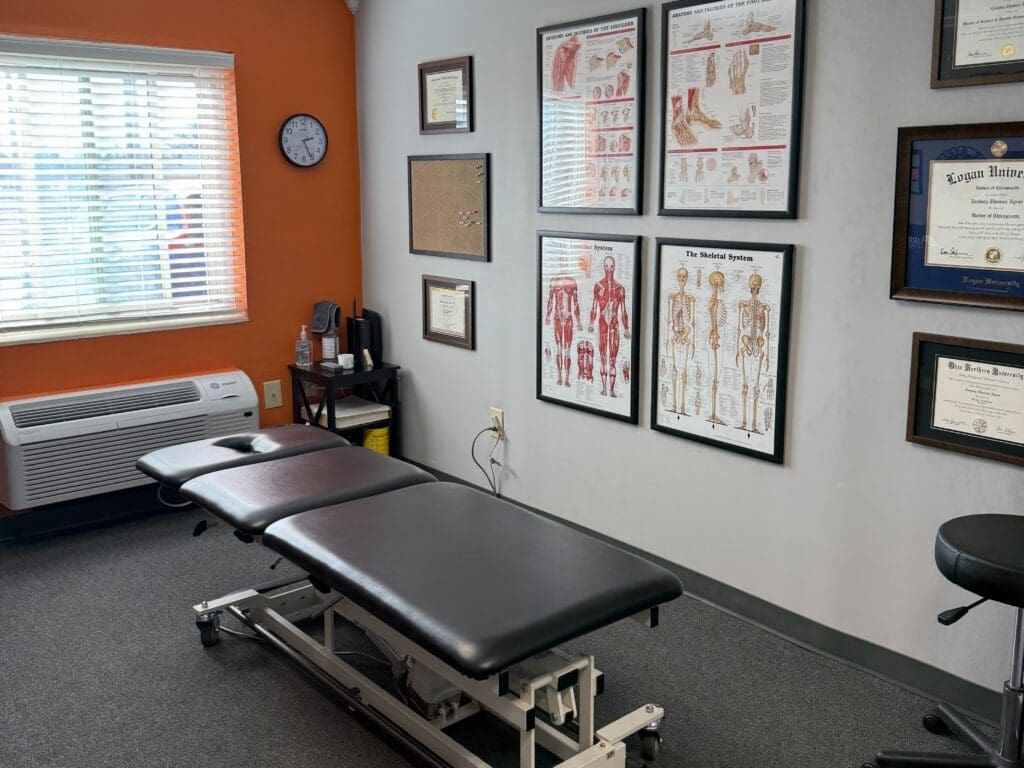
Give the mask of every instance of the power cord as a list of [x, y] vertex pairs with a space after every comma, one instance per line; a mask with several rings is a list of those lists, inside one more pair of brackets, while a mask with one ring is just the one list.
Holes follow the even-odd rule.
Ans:
[[492, 445], [491, 450], [488, 455], [488, 470], [477, 460], [475, 453], [477, 443], [480, 437], [486, 433], [490, 433], [494, 434], [494, 430], [491, 426], [478, 432], [473, 441], [471, 447], [471, 457], [473, 461], [483, 474], [494, 496], [501, 498], [497, 488], [497, 479], [493, 468], [496, 466], [501, 467], [500, 462], [493, 458], [493, 453], [496, 448], [498, 441], [496, 437]]

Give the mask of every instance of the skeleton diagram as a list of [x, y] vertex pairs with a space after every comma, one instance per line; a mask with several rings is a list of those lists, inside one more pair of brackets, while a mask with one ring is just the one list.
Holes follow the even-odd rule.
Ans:
[[576, 330], [582, 331], [577, 283], [570, 275], [560, 274], [551, 278], [545, 320], [545, 324], [549, 326], [554, 318], [554, 333], [556, 348], [556, 363], [558, 374], [557, 385], [570, 386], [571, 351], [574, 329], [574, 317]]
[[706, 66], [706, 87], [709, 88], [713, 87], [717, 81], [717, 60], [715, 51], [711, 51], [707, 57]]
[[671, 411], [683, 415], [689, 415], [686, 410], [687, 374], [689, 363], [695, 353], [696, 313], [696, 297], [686, 292], [688, 272], [685, 268], [679, 268], [676, 273], [679, 289], [668, 296], [668, 350], [672, 357], [672, 402]]
[[560, 93], [564, 91], [566, 84], [571, 88], [575, 87], [575, 75], [578, 56], [581, 44], [576, 35], [559, 45], [554, 54], [551, 73], [552, 83], [552, 90]]
[[609, 256], [604, 259], [604, 278], [595, 283], [593, 302], [588, 323], [588, 330], [593, 334], [594, 320], [599, 317], [598, 330], [598, 345], [600, 360], [601, 394], [616, 397], [615, 388], [617, 361], [619, 346], [619, 327], [620, 315], [624, 336], [627, 340], [631, 338], [626, 301], [626, 293], [624, 287], [614, 279], [615, 259]]
[[701, 31], [696, 33], [690, 38], [682, 42], [686, 43], [690, 43], [702, 40], [706, 40], [710, 41], [713, 40], [714, 36], [713, 30], [710, 21], [706, 21]]
[[671, 99], [673, 108], [672, 127], [673, 133], [680, 146], [695, 146], [698, 142], [694, 127], [698, 122], [710, 129], [716, 129], [721, 128], [721, 123], [717, 120], [704, 113], [700, 106], [700, 88], [689, 88], [687, 92], [687, 101], [684, 109], [681, 95], [672, 95]]
[[[759, 274], [752, 274], [748, 282], [751, 293], [750, 298], [738, 302], [736, 365], [741, 369], [743, 379], [742, 392], [743, 415], [740, 429], [762, 434], [758, 428], [758, 401], [760, 397], [760, 380], [762, 372], [767, 370], [769, 361], [768, 346], [770, 339], [770, 307], [758, 299], [763, 280]], [[748, 423], [747, 411], [749, 388], [749, 381], [752, 377], [754, 381], [751, 415]]]
[[738, 116], [738, 122], [729, 126], [734, 135], [741, 136], [748, 138], [752, 138], [754, 134], [754, 120], [749, 107], [745, 107]]
[[721, 272], [716, 270], [709, 275], [707, 283], [711, 286], [712, 294], [708, 304], [708, 310], [710, 321], [709, 344], [713, 352], [713, 375], [711, 391], [711, 411], [708, 421], [715, 424], [726, 424], [717, 415], [717, 398], [719, 383], [719, 367], [718, 350], [720, 346], [720, 328], [727, 322], [727, 309], [724, 301], [719, 298], [719, 294], [725, 287], [725, 278]]
[[776, 26], [756, 21], [753, 12], [749, 13], [744, 27], [740, 33], [744, 36], [748, 36], [755, 33], [764, 33], [773, 31], [777, 28]]
[[749, 58], [745, 50], [741, 48], [734, 54], [729, 67], [729, 71], [730, 86], [733, 94], [738, 95], [746, 93], [746, 76], [749, 69]]
[[689, 176], [689, 172], [688, 161], [685, 155], [680, 158], [680, 173], [679, 177], [681, 182], [688, 182]]

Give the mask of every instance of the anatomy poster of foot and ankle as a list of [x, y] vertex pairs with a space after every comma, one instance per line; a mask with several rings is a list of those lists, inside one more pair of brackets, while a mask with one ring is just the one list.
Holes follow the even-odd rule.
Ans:
[[776, 456], [784, 408], [785, 359], [780, 360], [780, 342], [787, 333], [791, 252], [786, 246], [772, 246], [773, 250], [755, 250], [748, 247], [719, 247], [699, 243], [659, 244], [658, 305], [655, 331], [654, 428], [741, 449], [769, 458]]
[[543, 232], [539, 238], [540, 264], [538, 351], [538, 397], [635, 422], [636, 408], [637, 318], [638, 238], [597, 239]]
[[643, 71], [642, 40], [644, 12], [584, 21], [538, 31], [538, 64], [540, 68], [542, 137], [541, 158], [541, 207], [547, 209], [620, 209], [639, 213], [638, 151], [642, 140], [643, 109], [637, 98]]
[[795, 0], [722, 0], [695, 5], [671, 6], [665, 11], [667, 46], [662, 207], [666, 210], [713, 210], [763, 213], [788, 211], [791, 202], [790, 183], [795, 62]]

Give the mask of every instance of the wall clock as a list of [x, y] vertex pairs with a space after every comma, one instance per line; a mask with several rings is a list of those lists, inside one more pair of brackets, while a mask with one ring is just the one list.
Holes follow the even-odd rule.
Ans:
[[316, 118], [308, 114], [300, 113], [287, 118], [282, 125], [279, 138], [281, 150], [286, 159], [294, 165], [301, 167], [310, 167], [319, 163], [326, 155], [328, 144], [327, 133], [322, 123]]

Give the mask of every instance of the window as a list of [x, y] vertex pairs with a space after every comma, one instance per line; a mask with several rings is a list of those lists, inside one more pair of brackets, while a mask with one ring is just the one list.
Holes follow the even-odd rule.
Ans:
[[233, 59], [227, 54], [0, 37], [0, 344], [238, 321], [246, 319], [244, 251]]

